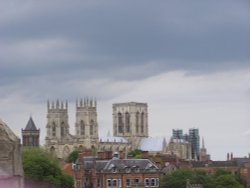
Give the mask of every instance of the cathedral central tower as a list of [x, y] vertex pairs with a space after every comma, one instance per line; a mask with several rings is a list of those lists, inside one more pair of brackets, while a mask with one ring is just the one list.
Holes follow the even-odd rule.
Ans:
[[140, 143], [141, 138], [145, 138], [148, 137], [148, 116], [147, 103], [146, 103], [127, 102], [129, 103], [119, 103], [113, 104], [113, 135], [116, 136], [121, 137], [125, 137], [132, 145], [133, 149], [138, 147], [139, 141]]

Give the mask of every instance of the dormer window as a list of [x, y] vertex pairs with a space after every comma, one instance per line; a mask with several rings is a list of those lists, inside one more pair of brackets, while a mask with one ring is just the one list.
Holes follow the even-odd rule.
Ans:
[[130, 173], [131, 171], [132, 170], [128, 167], [126, 167], [125, 170], [126, 173]]
[[115, 167], [112, 168], [112, 173], [115, 173], [119, 170]]
[[140, 170], [138, 166], [134, 166], [132, 167], [134, 172], [140, 172]]

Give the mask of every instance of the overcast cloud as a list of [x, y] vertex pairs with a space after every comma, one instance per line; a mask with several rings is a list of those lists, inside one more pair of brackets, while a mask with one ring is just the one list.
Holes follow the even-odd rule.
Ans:
[[185, 131], [193, 127], [199, 128], [201, 136], [204, 136], [207, 148], [213, 159], [226, 159], [226, 152], [233, 152], [239, 156], [247, 155], [250, 147], [250, 84], [250, 4], [248, 0], [200, 1], [196, 0], [184, 1], [123, 1], [77, 1], [56, 0], [34, 1], [30, 0], [22, 1], [0, 1], [0, 117], [3, 121], [7, 122], [17, 135], [21, 136], [21, 128], [24, 128], [31, 113], [36, 124], [41, 130], [41, 141], [44, 142], [46, 121], [46, 103], [47, 99], [69, 100], [70, 106], [69, 121], [72, 133], [75, 119], [74, 102], [77, 98], [88, 96], [98, 98], [98, 117], [100, 133], [108, 129], [112, 132], [112, 103], [133, 101], [147, 102], [149, 106], [149, 118], [150, 136], [165, 136], [169, 139], [173, 128], [181, 128]]

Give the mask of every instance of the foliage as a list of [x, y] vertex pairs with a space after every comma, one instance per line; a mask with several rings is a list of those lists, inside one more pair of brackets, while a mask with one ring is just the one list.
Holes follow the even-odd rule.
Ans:
[[160, 187], [163, 188], [186, 188], [186, 181], [187, 179], [191, 180], [193, 179], [193, 175], [191, 171], [185, 170], [178, 170], [165, 176], [161, 179], [160, 183]]
[[225, 174], [227, 175], [220, 175], [220, 176], [216, 178], [215, 183], [216, 181], [216, 188], [243, 188], [243, 186], [238, 182], [234, 176], [230, 174]]
[[220, 170], [216, 171], [214, 175], [210, 176], [206, 175], [205, 171], [200, 171], [182, 170], [178, 170], [176, 171], [166, 175], [161, 179], [160, 184], [160, 188], [185, 188], [187, 179], [189, 179], [191, 184], [201, 184], [206, 188], [243, 188], [243, 185], [237, 180], [236, 176], [232, 175], [228, 172]]
[[25, 177], [32, 180], [42, 182], [44, 182], [52, 184], [56, 187], [60, 187], [69, 188], [73, 187], [73, 178], [65, 174], [63, 174], [58, 164], [58, 162], [56, 158], [49, 153], [43, 150], [39, 149], [24, 149], [22, 153], [23, 161], [23, 166]]
[[137, 149], [134, 150], [129, 152], [128, 155], [129, 156], [134, 157], [132, 158], [140, 159], [141, 157], [141, 155], [143, 152], [144, 151]]
[[66, 162], [71, 163], [75, 163], [75, 161], [76, 161], [78, 157], [79, 151], [75, 150], [73, 151], [69, 154], [69, 155], [66, 160]]

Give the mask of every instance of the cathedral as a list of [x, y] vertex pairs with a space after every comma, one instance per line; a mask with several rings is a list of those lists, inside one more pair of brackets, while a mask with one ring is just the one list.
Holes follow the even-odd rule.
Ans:
[[101, 137], [101, 139], [98, 135], [97, 106], [96, 100], [87, 98], [76, 101], [75, 135], [71, 135], [69, 132], [68, 113], [68, 102], [59, 102], [59, 100], [50, 102], [48, 100], [47, 109], [47, 120], [45, 146], [48, 150], [57, 155], [57, 157], [65, 159], [73, 150], [79, 150], [90, 149], [93, 151], [122, 151], [127, 152], [139, 148], [141, 140], [148, 138], [148, 120], [147, 103], [138, 103], [134, 102], [113, 104], [113, 136]]

